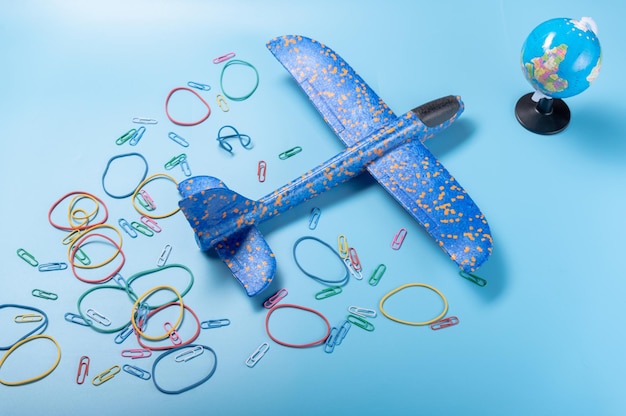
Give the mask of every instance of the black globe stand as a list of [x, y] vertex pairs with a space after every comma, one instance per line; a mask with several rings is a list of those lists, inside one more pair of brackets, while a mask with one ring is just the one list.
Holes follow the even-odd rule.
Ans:
[[515, 111], [516, 117], [520, 124], [528, 130], [537, 134], [548, 135], [558, 133], [565, 129], [570, 121], [571, 114], [568, 106], [562, 99], [542, 98], [537, 102], [532, 99], [533, 93], [529, 93], [521, 97], [516, 104]]

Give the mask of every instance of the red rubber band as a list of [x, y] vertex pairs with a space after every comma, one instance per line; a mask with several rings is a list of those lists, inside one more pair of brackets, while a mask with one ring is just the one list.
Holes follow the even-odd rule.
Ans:
[[[168, 119], [173, 123], [177, 125], [184, 126], [194, 126], [199, 124], [205, 121], [209, 117], [211, 113], [211, 109], [209, 105], [197, 92], [190, 88], [186, 87], [176, 87], [169, 92], [165, 101], [165, 112]], [[205, 116], [200, 119], [200, 120], [192, 122], [184, 122], [173, 119], [169, 113], [168, 107], [169, 101], [173, 94], [180, 90], [184, 90], [189, 92], [193, 94], [206, 106], [208, 110]]]
[[[197, 325], [197, 329], [194, 335], [190, 339], [186, 341], [181, 344], [160, 346], [161, 347], [153, 346], [148, 346], [143, 343], [140, 335], [135, 330], [137, 340], [141, 347], [153, 351], [162, 351], [186, 346], [190, 344], [197, 339], [200, 333], [201, 329], [201, 324], [199, 319], [195, 312], [191, 308], [185, 304], [183, 304], [183, 308], [188, 310], [192, 315], [196, 321]], [[164, 309], [168, 307], [180, 305], [180, 302], [171, 302], [161, 306], [152, 310], [147, 314], [145, 319], [147, 320], [155, 314]], [[169, 338], [164, 338], [169, 340]]]
[[[95, 284], [103, 283], [109, 280], [116, 274], [121, 270], [125, 262], [125, 256], [119, 245], [111, 238], [103, 234], [96, 233], [92, 234], [87, 234], [80, 238], [75, 244], [72, 248], [69, 262], [73, 273], [76, 278], [86, 283], [90, 283]], [[107, 240], [114, 245], [118, 252], [122, 256], [122, 260], [120, 264], [115, 270], [105, 277], [101, 279], [95, 280], [89, 280], [79, 276], [76, 269], [76, 266], [73, 260], [77, 251], [86, 240], [92, 237], [97, 237], [95, 236], [101, 237]], [[112, 259], [103, 265], [103, 266], [109, 263], [114, 259], [118, 257], [116, 254]]]
[[[331, 327], [329, 322], [325, 316], [319, 312], [310, 308], [298, 305], [292, 304], [278, 304], [269, 310], [266, 317], [265, 324], [266, 331], [269, 337], [275, 342], [281, 345], [294, 348], [306, 348], [315, 346], [323, 344], [329, 336], [331, 331]], [[295, 344], [289, 343], [279, 340], [273, 336], [270, 332], [269, 327], [269, 319], [272, 313], [276, 310], [280, 308], [285, 308], [285, 307], [303, 310], [309, 312], [313, 313], [317, 315], [322, 318], [325, 323], [327, 327], [326, 334], [319, 340], [310, 343], [300, 344]]]
[[[64, 195], [56, 201], [52, 205], [48, 212], [48, 219], [50, 224], [54, 227], [61, 230], [68, 231], [82, 230], [98, 225], [103, 224], [107, 221], [108, 217], [108, 209], [102, 199], [101, 199], [90, 193], [83, 191], [74, 191], [68, 193]], [[104, 218], [100, 221], [96, 223], [90, 224], [88, 223], [84, 225], [75, 227], [70, 226], [68, 227], [59, 225], [53, 222], [51, 217], [53, 212], [58, 206], [60, 203], [72, 195], [85, 195], [93, 198], [99, 202], [104, 208], [105, 212]]]

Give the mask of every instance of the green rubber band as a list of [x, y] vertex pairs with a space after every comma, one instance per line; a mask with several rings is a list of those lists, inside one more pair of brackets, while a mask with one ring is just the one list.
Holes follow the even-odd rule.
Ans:
[[127, 289], [117, 285], [100, 285], [92, 288], [83, 293], [78, 299], [77, 304], [77, 308], [79, 313], [81, 317], [87, 324], [90, 327], [94, 330], [101, 333], [108, 334], [118, 332], [126, 328], [130, 323], [130, 319], [122, 325], [115, 328], [105, 329], [95, 326], [91, 319], [88, 319], [81, 309], [81, 304], [84, 298], [89, 294], [97, 290], [105, 289], [109, 289], [122, 290], [128, 293]]
[[[253, 65], [248, 62], [241, 60], [231, 60], [226, 63], [222, 69], [220, 77], [220, 87], [223, 93], [223, 95], [233, 101], [243, 101], [249, 98], [256, 90], [259, 84], [259, 75], [257, 69]], [[233, 65], [243, 65], [249, 67], [253, 69], [256, 75], [256, 82], [252, 90], [247, 94], [243, 96], [237, 97], [232, 96], [227, 93], [224, 89], [223, 84], [223, 80], [224, 74], [227, 68]]]
[[[194, 281], [194, 276], [192, 272], [188, 267], [181, 264], [172, 263], [164, 266], [146, 270], [136, 273], [129, 278], [127, 280], [126, 290], [131, 300], [134, 302], [136, 301], [138, 297], [131, 287], [131, 284], [138, 279], [144, 276], [166, 270], [172, 268], [180, 268], [186, 271], [190, 276], [190, 280], [188, 286], [184, 290], [180, 292], [180, 296], [183, 297], [190, 291], [193, 285]], [[175, 299], [162, 303], [164, 304], [152, 306], [151, 304], [148, 308], [151, 310], [158, 308], [168, 303], [179, 301], [177, 297], [173, 298]]]

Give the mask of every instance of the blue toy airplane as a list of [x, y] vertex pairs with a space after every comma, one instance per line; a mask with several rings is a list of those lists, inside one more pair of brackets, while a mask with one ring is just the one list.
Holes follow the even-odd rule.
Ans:
[[179, 205], [194, 231], [201, 250], [214, 248], [251, 297], [256, 295], [269, 285], [275, 272], [275, 257], [257, 227], [260, 223], [279, 214], [367, 171], [415, 218], [462, 270], [471, 273], [487, 260], [492, 250], [492, 240], [486, 219], [465, 191], [422, 143], [450, 125], [463, 112], [463, 105], [459, 97], [447, 96], [425, 104], [399, 116], [395, 115], [388, 107], [339, 55], [323, 44], [302, 36], [285, 36], [268, 41], [267, 47], [296, 80], [315, 106], [346, 146], [342, 152], [257, 201], [248, 199], [227, 188], [221, 180], [208, 176], [192, 177], [177, 185], [183, 198]]

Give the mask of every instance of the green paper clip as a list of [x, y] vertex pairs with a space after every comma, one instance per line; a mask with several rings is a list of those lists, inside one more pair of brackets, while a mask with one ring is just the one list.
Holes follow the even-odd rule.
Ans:
[[462, 277], [481, 287], [483, 287], [487, 285], [487, 281], [484, 279], [478, 276], [464, 271], [460, 271], [459, 274]]
[[135, 128], [131, 129], [125, 133], [116, 140], [116, 144], [119, 145], [121, 145], [125, 143], [133, 137], [137, 131]]
[[351, 314], [347, 316], [347, 321], [354, 325], [355, 325], [369, 332], [371, 332], [375, 329], [373, 324], [368, 321], [365, 319], [356, 315]]
[[279, 159], [284, 160], [289, 158], [301, 152], [303, 147], [297, 146], [290, 149], [279, 154]]
[[132, 228], [144, 235], [150, 237], [154, 236], [154, 231], [151, 229], [146, 225], [145, 224], [134, 221], [133, 220], [130, 224]]
[[17, 255], [26, 262], [30, 265], [34, 267], [38, 266], [38, 262], [32, 254], [21, 248], [17, 250]]
[[370, 277], [368, 281], [371, 286], [376, 286], [379, 282], [386, 270], [386, 265], [384, 264], [379, 264]]
[[87, 254], [81, 249], [83, 248], [78, 248], [75, 253], [74, 258], [78, 260], [83, 265], [87, 266], [91, 264], [91, 261]]
[[33, 289], [33, 291], [31, 292], [33, 296], [49, 300], [56, 300], [58, 299], [58, 295], [54, 293], [48, 292], [38, 289]]
[[339, 286], [333, 286], [322, 290], [319, 292], [315, 294], [315, 299], [320, 300], [328, 298], [336, 295], [341, 293], [342, 291], [341, 287]]

